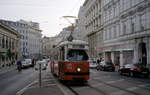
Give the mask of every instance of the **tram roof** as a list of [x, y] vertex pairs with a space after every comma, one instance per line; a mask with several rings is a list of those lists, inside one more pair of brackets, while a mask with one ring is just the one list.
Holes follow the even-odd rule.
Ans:
[[70, 44], [79, 45], [87, 45], [89, 44], [85, 41], [79, 40], [73, 40], [71, 41], [65, 41], [61, 42], [58, 46], [62, 46]]

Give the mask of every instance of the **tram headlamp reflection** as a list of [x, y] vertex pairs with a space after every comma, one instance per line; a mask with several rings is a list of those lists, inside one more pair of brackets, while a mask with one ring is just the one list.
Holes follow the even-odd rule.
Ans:
[[80, 72], [81, 70], [81, 68], [77, 68], [77, 71]]

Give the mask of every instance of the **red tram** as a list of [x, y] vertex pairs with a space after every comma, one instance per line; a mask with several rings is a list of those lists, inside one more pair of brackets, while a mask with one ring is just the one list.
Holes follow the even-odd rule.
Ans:
[[51, 72], [57, 76], [58, 76], [60, 80], [81, 80], [85, 81], [89, 80], [89, 68], [88, 55], [87, 53], [88, 49], [88, 45], [85, 41], [77, 40], [73, 40], [71, 41], [66, 41], [62, 42], [57, 46], [55, 47], [53, 53], [54, 51], [53, 56], [51, 60]]

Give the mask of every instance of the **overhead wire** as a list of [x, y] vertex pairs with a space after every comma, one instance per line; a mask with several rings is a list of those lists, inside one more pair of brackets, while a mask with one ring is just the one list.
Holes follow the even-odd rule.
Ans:
[[67, 15], [69, 15], [76, 9], [77, 9], [78, 6], [77, 5], [83, 0], [78, 0], [73, 7], [68, 13]]

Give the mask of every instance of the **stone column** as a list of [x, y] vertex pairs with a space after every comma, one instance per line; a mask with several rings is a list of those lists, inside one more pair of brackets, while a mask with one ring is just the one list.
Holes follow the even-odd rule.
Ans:
[[104, 62], [106, 62], [106, 53], [104, 51]]
[[148, 36], [146, 45], [147, 53], [147, 66], [149, 69], [150, 71], [150, 38]]
[[123, 66], [123, 51], [120, 51], [120, 67]]
[[111, 52], [111, 59], [114, 64], [114, 52]]
[[133, 63], [137, 63], [138, 61], [138, 55], [139, 57], [138, 50], [138, 44], [135, 40], [134, 52], [134, 58]]

